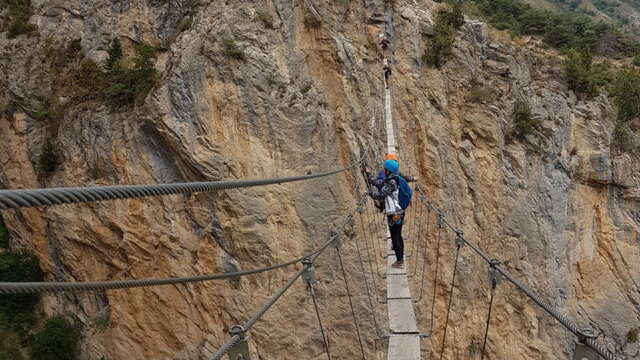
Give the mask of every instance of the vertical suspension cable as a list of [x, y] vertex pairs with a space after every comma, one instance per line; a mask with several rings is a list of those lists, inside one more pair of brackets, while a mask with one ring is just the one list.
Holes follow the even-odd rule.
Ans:
[[[409, 251], [410, 256], [413, 256], [414, 250], [416, 248], [418, 240], [419, 240], [419, 235], [416, 235], [417, 230], [416, 229], [416, 222], [419, 226], [420, 220], [420, 216], [416, 214], [418, 210], [414, 205], [413, 216], [413, 220], [411, 232], [411, 240], [412, 242], [411, 247]], [[419, 208], [422, 210], [422, 207]]]
[[458, 262], [460, 250], [460, 244], [456, 244], [456, 253], [453, 272], [452, 280], [450, 288], [449, 297], [448, 308], [447, 308], [445, 324], [442, 344], [441, 353], [439, 359], [442, 360], [446, 345], [446, 338], [448, 327], [450, 311], [452, 303], [453, 297], [453, 292], [454, 288]]
[[[373, 318], [376, 334], [379, 337], [381, 337], [381, 334], [375, 313], [375, 309], [367, 280], [365, 267], [362, 258], [358, 240], [356, 235], [356, 247], [358, 252], [359, 262], [361, 266], [361, 269], [365, 282], [366, 289], [371, 309], [371, 313]], [[361, 223], [363, 221], [361, 215]]]
[[328, 360], [331, 360], [331, 357], [329, 347], [328, 339], [326, 336], [322, 322], [316, 298], [315, 291], [313, 286], [312, 286], [308, 289], [310, 289], [310, 293], [312, 297], [315, 310], [316, 313], [319, 326], [323, 340]]
[[[420, 292], [419, 297], [414, 302], [416, 303], [421, 301], [423, 296], [424, 284], [425, 277], [426, 272], [427, 252], [428, 245], [427, 240], [429, 236], [429, 212], [430, 214], [431, 210], [429, 207], [426, 222], [426, 230], [425, 234], [426, 234], [424, 243], [423, 252], [423, 261], [421, 281]], [[431, 328], [429, 333], [431, 333], [432, 329]]]
[[440, 252], [439, 251], [441, 236], [442, 229], [443, 225], [443, 219], [444, 217], [442, 213], [438, 213], [438, 221], [437, 219], [438, 231], [437, 240], [435, 254], [436, 254], [435, 265], [434, 277], [433, 288], [433, 293], [431, 307], [430, 329], [430, 333], [433, 333], [434, 317], [435, 300], [437, 292], [437, 285], [439, 265]]
[[362, 355], [362, 360], [366, 360], [365, 350], [363, 345], [357, 320], [354, 310], [351, 296], [350, 291], [348, 284], [347, 277], [344, 267], [339, 247], [336, 247], [336, 252], [338, 256], [339, 261], [347, 294], [355, 328]]
[[491, 283], [491, 292], [489, 306], [486, 323], [484, 338], [482, 347], [481, 360], [484, 360], [486, 346], [491, 318], [493, 302], [495, 293], [499, 280], [499, 275], [496, 270], [495, 266], [500, 263], [495, 259], [491, 261], [489, 271], [489, 275]]
[[[369, 211], [368, 207], [365, 207], [365, 211], [367, 216], [369, 233], [371, 240], [373, 248], [373, 256], [370, 255], [369, 248], [367, 243], [367, 251], [371, 260], [375, 263], [376, 271], [377, 276], [382, 277], [377, 259], [378, 253], [376, 250], [376, 236], [373, 231], [374, 227], [375, 220], [371, 221], [370, 211]], [[381, 257], [382, 256], [381, 249], [381, 244], [380, 247], [379, 245]], [[377, 286], [376, 288], [376, 296], [377, 294]]]
[[[418, 225], [416, 233], [413, 236], [417, 238], [413, 240], [419, 244], [419, 242], [422, 230], [422, 218], [423, 210], [421, 205], [420, 207], [420, 211], [418, 215]], [[417, 255], [416, 258], [414, 262], [414, 269], [412, 273], [408, 271], [408, 275], [410, 273], [412, 274], [409, 276], [414, 276], [417, 272], [418, 264], [419, 260]], [[423, 261], [425, 261], [424, 255], [426, 251], [423, 251]], [[427, 248], [425, 243], [423, 250]], [[428, 231], [428, 220], [427, 222], [427, 233]], [[426, 236], [425, 238], [424, 236], [425, 240], [426, 242]], [[416, 251], [419, 251], [419, 247], [418, 250]]]
[[493, 301], [494, 297], [495, 289], [495, 285], [492, 285], [491, 295], [490, 297], [489, 308], [486, 323], [484, 338], [483, 343], [481, 356], [481, 360], [485, 359], [485, 351], [489, 328], [492, 310]]
[[[365, 235], [365, 244], [367, 252], [369, 259], [369, 266], [372, 278], [373, 290], [375, 295], [376, 301], [380, 302], [381, 296], [378, 295], [378, 287], [376, 281], [376, 276], [380, 276], [379, 271], [378, 264], [375, 258], [376, 254], [374, 248], [374, 253], [372, 257], [369, 247], [369, 242], [365, 228], [364, 221], [361, 221], [362, 230]], [[374, 273], [374, 268], [372, 262], [376, 262], [376, 270]], [[365, 212], [366, 210], [366, 204], [365, 206]], [[366, 226], [370, 228], [372, 226]], [[376, 241], [373, 238], [372, 241]], [[362, 215], [361, 218], [362, 220]]]

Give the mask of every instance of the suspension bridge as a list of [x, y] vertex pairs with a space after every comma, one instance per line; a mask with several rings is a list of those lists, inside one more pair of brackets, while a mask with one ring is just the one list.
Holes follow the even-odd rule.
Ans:
[[[131, 279], [85, 282], [0, 282], [0, 294], [76, 292], [112, 290], [233, 279], [285, 268], [300, 266], [277, 291], [241, 324], [230, 324], [230, 335], [208, 359], [221, 359], [226, 355], [232, 360], [247, 360], [251, 358], [248, 335], [252, 328], [288, 291], [301, 278], [313, 303], [317, 324], [327, 359], [333, 356], [327, 331], [330, 325], [323, 321], [316, 292], [317, 275], [315, 265], [321, 255], [334, 251], [338, 261], [341, 284], [346, 292], [350, 310], [354, 341], [358, 343], [361, 359], [377, 359], [377, 350], [365, 347], [367, 338], [386, 343], [386, 358], [392, 360], [415, 360], [423, 358], [422, 344], [428, 344], [430, 354], [440, 359], [448, 358], [448, 338], [451, 311], [455, 311], [456, 291], [456, 279], [461, 251], [469, 251], [486, 262], [491, 290], [485, 325], [482, 331], [481, 360], [487, 357], [488, 340], [491, 335], [492, 310], [497, 287], [502, 283], [508, 283], [534, 303], [552, 319], [575, 335], [576, 343], [576, 359], [617, 359], [614, 355], [595, 338], [592, 331], [580, 327], [507, 271], [499, 261], [481, 250], [477, 245], [465, 238], [463, 231], [451, 225], [443, 211], [416, 184], [414, 198], [406, 216], [405, 233], [407, 263], [404, 268], [392, 268], [393, 255], [386, 221], [373, 207], [366, 191], [369, 185], [359, 174], [361, 167], [377, 163], [374, 156], [364, 155], [347, 167], [318, 174], [282, 178], [162, 184], [16, 190], [0, 190], [0, 210], [159, 196], [223, 191], [232, 189], [279, 184], [338, 176], [353, 172], [355, 205], [351, 211], [342, 217], [337, 230], [317, 248], [289, 261], [260, 268], [236, 272], [157, 279]], [[435, 321], [437, 288], [443, 260], [441, 254], [442, 238], [453, 236], [452, 276], [445, 292], [447, 306], [442, 325]], [[391, 86], [385, 86], [384, 107], [387, 153], [396, 154], [397, 145], [394, 128]], [[344, 242], [350, 238], [353, 242], [349, 245], [355, 250], [356, 266], [365, 283], [355, 287], [343, 260]], [[354, 296], [364, 296], [369, 306], [365, 315], [355, 313], [353, 302]], [[426, 322], [419, 324], [414, 307], [416, 304], [430, 311]], [[377, 314], [376, 309], [386, 304], [388, 328], [383, 328], [384, 321]], [[364, 323], [373, 323], [373, 333], [365, 334]], [[383, 280], [386, 284], [386, 292], [379, 294]], [[427, 287], [431, 287], [431, 297], [424, 294]]]

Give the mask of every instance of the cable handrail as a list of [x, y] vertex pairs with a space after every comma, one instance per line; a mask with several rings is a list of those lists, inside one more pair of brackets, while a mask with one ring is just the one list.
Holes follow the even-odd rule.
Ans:
[[[597, 353], [606, 360], [616, 360], [615, 355], [610, 352], [596, 341], [596, 339], [592, 337], [556, 309], [547, 303], [540, 297], [517, 280], [512, 275], [502, 268], [500, 263], [486, 254], [478, 247], [466, 239], [462, 231], [454, 227], [450, 224], [441, 216], [443, 223], [453, 231], [458, 239], [470, 248], [519, 290], [540, 307], [553, 318], [579, 338], [579, 340]], [[443, 214], [442, 211], [431, 202], [420, 197], [422, 203], [430, 204], [435, 209], [437, 214]], [[425, 199], [427, 197], [418, 186], [417, 190]]]
[[88, 202], [95, 202], [122, 199], [206, 192], [279, 184], [307, 180], [329, 176], [344, 172], [358, 166], [362, 160], [362, 158], [348, 167], [336, 170], [315, 174], [275, 178], [267, 178], [247, 180], [231, 180], [158, 184], [101, 186], [87, 187], [69, 187], [36, 189], [0, 190], [0, 210], [47, 206]]
[[[315, 261], [329, 246], [339, 240], [339, 233], [337, 232], [331, 235], [328, 241], [327, 241], [310, 256], [302, 260], [303, 268], [298, 271], [270, 298], [262, 306], [257, 312], [253, 315], [240, 327], [243, 333], [251, 329], [254, 324], [259, 320], [295, 282], [299, 278], [307, 271], [312, 268]], [[242, 339], [243, 335], [235, 333], [208, 360], [219, 360], [237, 344]], [[342, 229], [353, 220], [353, 212], [352, 212], [345, 216], [342, 226]]]

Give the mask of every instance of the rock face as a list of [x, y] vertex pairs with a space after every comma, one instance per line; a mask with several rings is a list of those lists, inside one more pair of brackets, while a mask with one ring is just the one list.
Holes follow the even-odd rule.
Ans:
[[[591, 326], [621, 359], [632, 359], [638, 351], [638, 343], [627, 342], [627, 332], [640, 323], [640, 159], [615, 152], [611, 146], [615, 115], [605, 95], [591, 101], [579, 100], [566, 88], [558, 61], [504, 40], [481, 22], [469, 18], [460, 31], [452, 59], [441, 69], [429, 69], [420, 62], [425, 40], [433, 32], [432, 21], [439, 3], [400, 0], [390, 9], [381, 1], [148, 1], [32, 1], [39, 36], [10, 39], [0, 33], [0, 104], [6, 105], [0, 121], [0, 186], [14, 188], [167, 182], [284, 176], [344, 167], [365, 153], [380, 154], [383, 145], [381, 55], [375, 44], [385, 18], [394, 20], [393, 99], [403, 168], [418, 176], [421, 186], [467, 238], [504, 263], [514, 275], [582, 326]], [[170, 277], [250, 269], [291, 259], [325, 241], [355, 202], [354, 188], [358, 175], [350, 172], [326, 179], [202, 195], [164, 197], [4, 212], [16, 247], [30, 249], [38, 256], [49, 280], [72, 281]], [[295, 270], [287, 269], [234, 281], [43, 297], [43, 312], [71, 314], [83, 325], [82, 359], [127, 359], [207, 359], [228, 337], [229, 327], [244, 322]], [[157, 69], [162, 77], [141, 106], [118, 111], [97, 101], [72, 105], [53, 126], [34, 117], [34, 102], [48, 96], [55, 73], [44, 64], [46, 38], [65, 44], [79, 39], [84, 56], [102, 62], [111, 39], [117, 36], [129, 47], [140, 40], [158, 46]], [[498, 287], [488, 346], [491, 359], [570, 359], [574, 338], [509, 284]], [[251, 343], [256, 359], [323, 358], [322, 342], [309, 296], [300, 282], [253, 328]], [[463, 247], [445, 359], [472, 358], [482, 339], [489, 293], [485, 263]], [[319, 299], [335, 359], [360, 357], [339, 269], [332, 252], [318, 260]], [[355, 304], [371, 357], [384, 358], [380, 342], [374, 343], [362, 276], [358, 274], [353, 241], [345, 241], [344, 251], [356, 295]], [[442, 242], [434, 337], [422, 347], [439, 355], [453, 256], [451, 241]], [[521, 139], [514, 135], [512, 110], [517, 98], [526, 98], [539, 124], [535, 132]], [[43, 174], [37, 161], [48, 138], [58, 151], [58, 166], [52, 174]], [[478, 103], [467, 100], [473, 86], [491, 89], [493, 96]], [[243, 62], [225, 54], [225, 40], [233, 40], [246, 56]], [[423, 331], [427, 331], [430, 300], [417, 305]], [[97, 319], [109, 319], [107, 330], [95, 326]], [[430, 256], [429, 275], [435, 264]]]

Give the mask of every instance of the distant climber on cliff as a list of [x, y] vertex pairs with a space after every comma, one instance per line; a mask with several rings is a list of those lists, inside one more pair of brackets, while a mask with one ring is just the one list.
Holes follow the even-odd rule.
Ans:
[[380, 200], [384, 202], [384, 212], [387, 218], [390, 233], [392, 241], [392, 248], [395, 253], [396, 261], [391, 265], [395, 268], [402, 268], [404, 265], [404, 245], [402, 235], [402, 230], [405, 211], [409, 205], [412, 195], [412, 191], [406, 180], [399, 175], [399, 165], [397, 161], [389, 159], [385, 161], [383, 165], [385, 173], [385, 178], [379, 191], [370, 190], [369, 195], [375, 200]]
[[379, 43], [383, 51], [386, 51], [388, 48], [390, 44], [390, 42], [386, 36], [384, 35], [386, 34], [380, 34], [380, 39]]
[[391, 68], [388, 62], [387, 58], [385, 58], [383, 62], [383, 70], [384, 76], [385, 88], [389, 89], [388, 88], [389, 82], [388, 82], [392, 72]]

